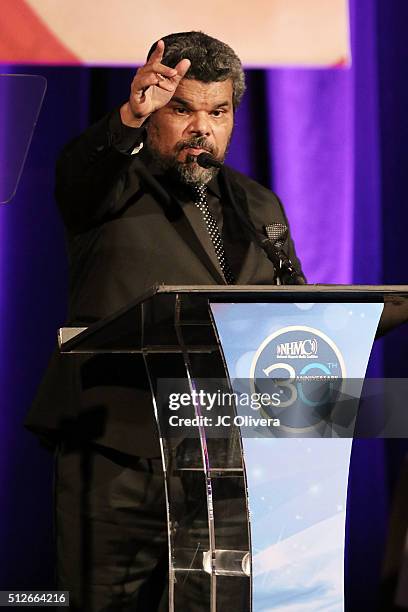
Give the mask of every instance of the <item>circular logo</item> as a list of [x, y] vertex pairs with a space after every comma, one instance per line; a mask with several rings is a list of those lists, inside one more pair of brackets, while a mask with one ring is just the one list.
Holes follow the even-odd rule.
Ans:
[[254, 356], [250, 370], [250, 377], [253, 390], [259, 393], [279, 394], [280, 401], [278, 405], [263, 406], [262, 410], [267, 416], [280, 419], [281, 428], [290, 429], [293, 433], [305, 431], [323, 422], [329, 423], [332, 409], [339, 396], [346, 373], [343, 356], [334, 341], [322, 331], [312, 327], [296, 325], [282, 328], [268, 336], [259, 347]]

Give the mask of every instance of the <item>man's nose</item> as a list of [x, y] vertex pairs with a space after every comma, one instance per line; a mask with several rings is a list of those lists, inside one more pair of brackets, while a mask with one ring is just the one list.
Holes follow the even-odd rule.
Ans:
[[210, 134], [211, 130], [209, 119], [207, 113], [197, 112], [192, 115], [191, 120], [188, 127], [190, 133], [202, 136], [207, 136]]

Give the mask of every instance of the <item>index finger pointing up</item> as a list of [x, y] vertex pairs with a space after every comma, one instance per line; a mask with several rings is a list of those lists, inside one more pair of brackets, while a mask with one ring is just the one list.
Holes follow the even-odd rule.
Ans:
[[163, 58], [165, 46], [164, 42], [161, 38], [157, 43], [157, 44], [149, 59], [149, 63], [154, 63], [156, 62], [161, 63], [162, 58]]

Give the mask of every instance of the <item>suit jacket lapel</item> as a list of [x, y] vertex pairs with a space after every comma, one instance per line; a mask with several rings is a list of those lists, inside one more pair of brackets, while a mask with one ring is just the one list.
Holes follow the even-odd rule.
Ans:
[[[226, 284], [226, 282], [216, 255], [214, 247], [200, 211], [193, 202], [182, 202], [174, 196], [169, 194], [149, 171], [141, 160], [135, 160], [134, 165], [134, 169], [142, 180], [147, 188], [161, 204], [167, 217], [173, 222], [173, 226], [184, 241], [188, 243], [191, 249], [206, 267], [217, 283], [222, 284]], [[186, 222], [184, 224], [180, 218], [180, 213], [182, 213]]]
[[196, 205], [192, 202], [182, 203], [177, 200], [178, 205], [180, 206], [196, 238], [197, 246], [200, 247], [202, 260], [206, 266], [216, 279], [218, 283], [227, 284], [222, 271], [210, 236], [205, 224], [202, 214]]
[[263, 250], [255, 242], [254, 237], [249, 228], [250, 222], [248, 222], [249, 216], [249, 207], [246, 193], [242, 187], [235, 181], [230, 179], [228, 172], [228, 168], [224, 167], [220, 173], [221, 184], [223, 192], [230, 202], [233, 208], [241, 229], [243, 231], [246, 247], [241, 266], [236, 275], [236, 284], [248, 284], [255, 278], [260, 259], [262, 260], [265, 256]]

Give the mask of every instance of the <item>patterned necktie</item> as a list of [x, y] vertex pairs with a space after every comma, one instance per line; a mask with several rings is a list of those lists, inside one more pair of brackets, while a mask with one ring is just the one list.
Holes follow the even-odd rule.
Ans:
[[208, 205], [206, 195], [206, 186], [203, 184], [198, 184], [193, 186], [193, 190], [195, 198], [194, 203], [202, 213], [204, 221], [214, 247], [216, 255], [225, 278], [228, 284], [233, 284], [235, 281], [234, 276], [226, 258], [224, 247], [217, 223]]

